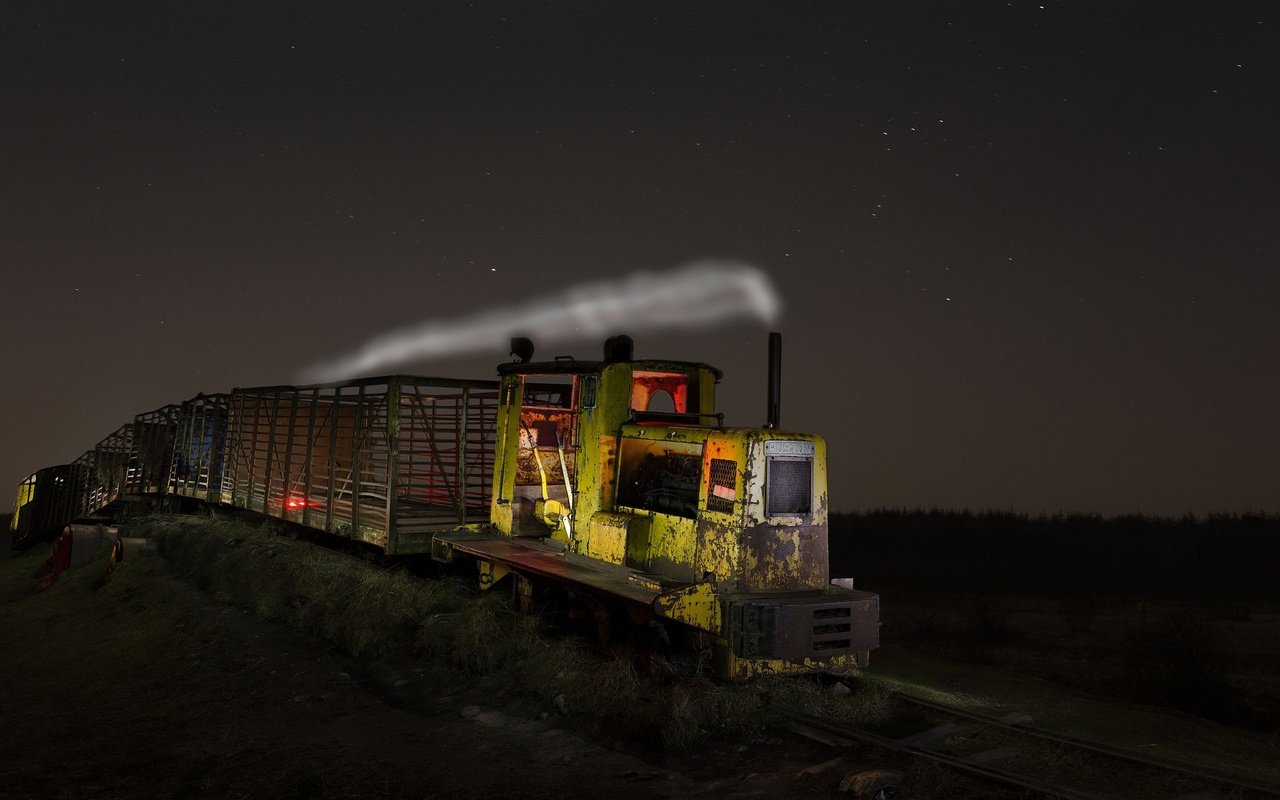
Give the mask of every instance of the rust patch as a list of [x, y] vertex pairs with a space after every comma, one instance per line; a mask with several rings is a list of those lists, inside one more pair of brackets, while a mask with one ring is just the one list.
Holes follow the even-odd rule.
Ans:
[[825, 525], [806, 525], [788, 526], [758, 525], [747, 530], [743, 535], [744, 567], [742, 586], [745, 591], [794, 591], [823, 589], [828, 584], [829, 556]]

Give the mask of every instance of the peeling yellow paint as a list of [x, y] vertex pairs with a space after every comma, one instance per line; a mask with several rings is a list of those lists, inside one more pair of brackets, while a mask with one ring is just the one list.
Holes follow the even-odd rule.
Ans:
[[478, 561], [479, 571], [479, 582], [481, 590], [487, 590], [511, 572], [508, 566], [500, 563], [483, 560]]
[[653, 608], [661, 616], [710, 632], [719, 632], [722, 625], [721, 603], [717, 597], [715, 587], [709, 583], [698, 583], [665, 593], [653, 600]]
[[588, 527], [585, 554], [613, 564], [621, 564], [631, 559], [631, 553], [647, 553], [649, 534], [649, 519], [632, 514], [613, 512], [598, 512], [592, 516]]
[[809, 674], [819, 672], [841, 675], [856, 672], [859, 667], [859, 657], [854, 655], [835, 656], [824, 660], [803, 659], [799, 660], [765, 659], [754, 659], [735, 656], [727, 646], [719, 645], [715, 648], [714, 660], [717, 673], [729, 680], [744, 681], [767, 675], [780, 675]]

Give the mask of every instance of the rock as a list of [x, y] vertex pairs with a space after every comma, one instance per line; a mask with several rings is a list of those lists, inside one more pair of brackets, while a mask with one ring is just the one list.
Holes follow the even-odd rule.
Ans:
[[834, 684], [830, 687], [830, 692], [835, 695], [840, 696], [847, 696], [852, 694], [852, 688], [845, 682], [841, 681]]
[[890, 800], [897, 796], [898, 788], [902, 779], [902, 773], [888, 770], [869, 770], [846, 776], [839, 785], [839, 790], [850, 794], [859, 800]]
[[394, 688], [399, 688], [404, 686], [410, 683], [410, 680], [406, 679], [397, 680], [393, 683]]
[[460, 711], [460, 716], [467, 719], [471, 719], [482, 713], [483, 709], [479, 706], [473, 705], [463, 707]]

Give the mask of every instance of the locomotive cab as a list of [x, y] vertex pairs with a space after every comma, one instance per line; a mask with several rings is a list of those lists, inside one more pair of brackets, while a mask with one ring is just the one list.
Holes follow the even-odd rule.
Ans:
[[574, 545], [571, 549], [618, 563], [622, 560], [590, 546], [589, 526], [594, 514], [613, 510], [616, 489], [617, 455], [622, 425], [629, 423], [648, 425], [674, 423], [695, 428], [719, 422], [714, 412], [714, 389], [722, 374], [708, 365], [685, 362], [624, 360], [596, 362], [562, 359], [552, 362], [511, 364], [500, 367], [501, 383], [491, 522], [509, 536], [545, 536]]

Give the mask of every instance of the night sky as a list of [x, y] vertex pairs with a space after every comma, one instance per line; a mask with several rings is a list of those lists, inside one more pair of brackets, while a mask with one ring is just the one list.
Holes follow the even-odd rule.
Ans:
[[[1275, 3], [1083, 2], [594, 3], [35, 2], [0, 7], [1, 296], [0, 502], [11, 508], [14, 483], [39, 467], [70, 461], [138, 412], [231, 387], [292, 382], [307, 365], [345, 353], [385, 330], [710, 257], [754, 264], [770, 274], [785, 303], [783, 425], [828, 438], [833, 509], [849, 511], [885, 507], [1164, 514], [1280, 510], [1280, 8]], [[707, 361], [726, 370], [719, 396], [730, 425], [764, 422], [766, 325], [739, 321], [716, 329], [637, 335], [637, 356]], [[505, 353], [405, 366], [414, 374], [490, 378]], [[537, 353], [598, 358], [596, 340]]]

